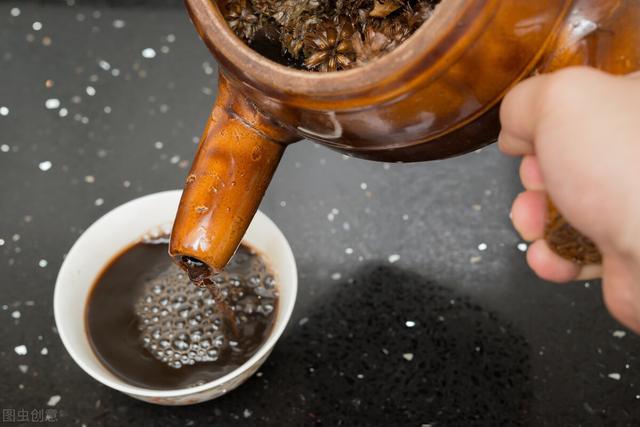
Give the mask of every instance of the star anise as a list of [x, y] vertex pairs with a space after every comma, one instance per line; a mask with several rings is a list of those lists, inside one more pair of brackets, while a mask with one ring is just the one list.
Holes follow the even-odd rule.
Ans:
[[370, 17], [384, 18], [404, 6], [408, 2], [405, 0], [374, 0], [374, 6], [369, 15]]
[[402, 16], [406, 23], [410, 31], [416, 31], [424, 22], [430, 18], [434, 10], [434, 6], [428, 1], [424, 0], [419, 0], [413, 7], [409, 4], [405, 6]]
[[271, 0], [251, 0], [252, 5], [254, 10], [258, 13], [262, 15], [271, 16], [276, 13], [278, 5], [277, 1]]
[[316, 30], [308, 34], [305, 38], [305, 57], [304, 66], [311, 70], [317, 70], [322, 72], [333, 71], [349, 68], [355, 58], [351, 38], [354, 32], [354, 29], [350, 22], [344, 17], [340, 17], [336, 22], [325, 22], [319, 25]]
[[321, 22], [321, 18], [316, 15], [309, 14], [299, 17], [301, 18], [290, 27], [285, 29], [281, 36], [281, 41], [284, 51], [288, 52], [293, 58], [298, 58], [304, 46], [305, 37], [308, 33], [309, 28], [317, 25]]
[[354, 52], [355, 52], [357, 65], [362, 65], [374, 59], [382, 56], [394, 48], [394, 42], [382, 33], [377, 31], [372, 26], [368, 26], [364, 33], [364, 37], [358, 32], [354, 33], [351, 39]]
[[376, 27], [378, 31], [382, 33], [393, 42], [396, 46], [406, 40], [413, 32], [401, 15], [394, 17], [389, 17], [381, 21]]
[[276, 8], [276, 12], [271, 17], [282, 26], [289, 27], [297, 21], [301, 16], [313, 13], [320, 14], [324, 5], [325, 7], [325, 0], [284, 0], [279, 2], [278, 6]]
[[251, 41], [259, 27], [260, 20], [253, 9], [251, 4], [246, 0], [231, 0], [226, 4], [225, 11], [225, 18], [230, 28], [241, 38], [249, 42]]

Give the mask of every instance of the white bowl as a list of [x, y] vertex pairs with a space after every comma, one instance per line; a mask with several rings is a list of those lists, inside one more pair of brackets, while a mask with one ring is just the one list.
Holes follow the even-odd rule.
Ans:
[[216, 398], [237, 387], [255, 373], [267, 358], [290, 318], [294, 306], [297, 290], [297, 271], [294, 257], [286, 238], [274, 223], [264, 214], [258, 211], [243, 240], [265, 256], [277, 275], [279, 294], [275, 324], [268, 339], [250, 359], [237, 369], [216, 380], [195, 387], [166, 390], [154, 390], [128, 384], [114, 375], [102, 365], [93, 352], [86, 333], [85, 308], [89, 293], [97, 277], [110, 260], [123, 249], [137, 241], [146, 234], [170, 229], [180, 200], [181, 191], [166, 191], [138, 198], [122, 205], [107, 213], [88, 228], [74, 244], [63, 263], [57, 278], [54, 294], [54, 315], [59, 334], [66, 349], [78, 365], [93, 378], [107, 386], [144, 401], [164, 405], [185, 405], [198, 403]]

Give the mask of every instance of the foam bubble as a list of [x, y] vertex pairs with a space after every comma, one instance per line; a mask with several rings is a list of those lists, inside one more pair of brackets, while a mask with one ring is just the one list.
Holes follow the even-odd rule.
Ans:
[[[217, 361], [223, 351], [238, 351], [238, 341], [226, 339], [227, 322], [223, 322], [222, 309], [210, 292], [192, 285], [185, 274], [175, 265], [171, 265], [168, 269], [162, 272], [148, 282], [142, 295], [135, 306], [136, 314], [139, 320], [140, 342], [150, 353], [156, 359], [175, 369], [198, 363]], [[270, 316], [274, 310], [277, 293], [275, 279], [260, 262], [244, 254], [238, 253], [232, 260], [229, 269], [243, 272], [239, 274], [223, 273], [211, 279], [218, 293], [235, 313], [238, 326], [250, 321], [253, 316]]]

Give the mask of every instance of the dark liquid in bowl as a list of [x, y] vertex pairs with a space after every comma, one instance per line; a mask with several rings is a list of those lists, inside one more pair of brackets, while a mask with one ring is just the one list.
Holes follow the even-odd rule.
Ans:
[[[89, 296], [86, 308], [86, 321], [89, 340], [94, 352], [103, 365], [115, 375], [130, 384], [151, 389], [171, 389], [192, 386], [214, 380], [234, 370], [253, 356], [269, 336], [275, 320], [278, 298], [274, 275], [261, 256], [245, 245], [241, 246], [225, 270], [213, 279], [219, 298], [213, 298], [210, 293], [191, 284], [186, 274], [175, 265], [167, 254], [167, 243], [138, 243], [125, 250], [106, 267], [96, 282]], [[221, 305], [220, 296], [227, 306], [226, 312]], [[233, 321], [224, 314], [233, 311]]]

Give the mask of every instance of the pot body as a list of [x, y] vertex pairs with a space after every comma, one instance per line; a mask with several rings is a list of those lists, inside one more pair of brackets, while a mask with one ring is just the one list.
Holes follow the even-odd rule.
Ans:
[[[534, 73], [551, 71], [571, 65], [591, 65], [610, 72], [622, 74], [640, 69], [640, 2], [633, 0], [547, 0], [525, 1], [497, 0], [446, 0], [437, 7], [435, 13], [411, 39], [402, 54], [383, 58], [361, 69], [335, 73], [337, 78], [309, 80], [301, 91], [273, 78], [272, 82], [256, 78], [244, 61], [239, 65], [227, 49], [218, 46], [219, 38], [211, 38], [212, 22], [200, 9], [204, 0], [189, 0], [192, 15], [203, 37], [221, 64], [233, 91], [247, 97], [262, 112], [288, 129], [299, 138], [310, 139], [350, 155], [376, 160], [409, 162], [444, 158], [474, 150], [495, 140], [499, 131], [497, 105], [508, 89], [522, 79]], [[346, 79], [372, 82], [355, 90], [336, 88], [340, 73]], [[390, 67], [394, 61], [394, 72], [380, 77], [379, 69]], [[297, 72], [293, 74], [315, 74], [306, 72]]]
[[186, 0], [188, 11], [200, 35], [221, 65], [219, 93], [188, 177], [172, 233], [170, 252], [182, 265], [193, 265], [194, 260], [207, 264], [214, 270], [223, 268], [238, 246], [264, 194], [286, 144], [307, 138], [349, 155], [382, 161], [407, 162], [441, 159], [474, 150], [495, 141], [499, 131], [498, 109], [501, 98], [517, 82], [535, 73], [546, 72], [573, 65], [591, 65], [612, 73], [623, 74], [640, 69], [640, 0], [443, 0], [430, 18], [408, 39], [390, 53], [361, 67], [333, 73], [315, 73], [291, 69], [268, 60], [247, 46], [233, 34], [213, 0]]

